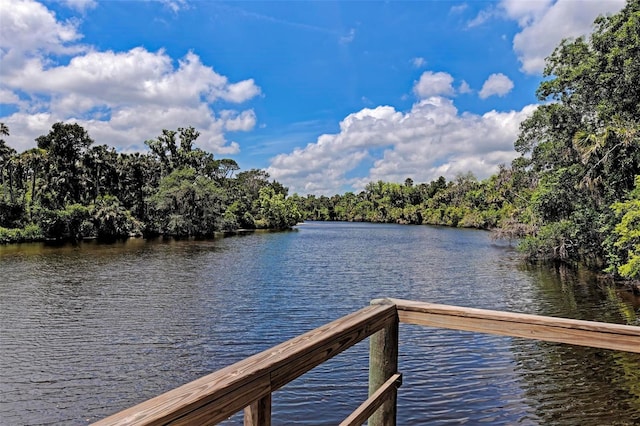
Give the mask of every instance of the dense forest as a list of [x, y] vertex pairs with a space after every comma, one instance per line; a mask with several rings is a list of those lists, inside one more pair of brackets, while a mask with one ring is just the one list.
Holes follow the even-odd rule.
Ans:
[[591, 37], [563, 41], [547, 59], [543, 82], [539, 86], [536, 94], [541, 103], [533, 115], [523, 122], [515, 147], [520, 156], [489, 178], [480, 182], [471, 175], [461, 175], [447, 183], [444, 178], [416, 185], [410, 178], [403, 183], [371, 182], [362, 192], [330, 197], [307, 197], [296, 200], [305, 217], [322, 220], [342, 220], [426, 224], [495, 229], [497, 236], [519, 239], [522, 251], [531, 259], [581, 261], [593, 267], [631, 278], [640, 278], [640, 1], [632, 0], [617, 15], [597, 18]]
[[[110, 239], [133, 234], [150, 235], [200, 236], [243, 228], [287, 228], [304, 219], [441, 225], [493, 229], [498, 237], [520, 240], [520, 248], [531, 259], [577, 261], [629, 278], [640, 278], [640, 0], [632, 0], [616, 15], [596, 19], [591, 37], [563, 41], [547, 59], [543, 80], [536, 93], [541, 105], [523, 124], [514, 148], [521, 155], [487, 179], [479, 182], [472, 174], [459, 175], [450, 182], [441, 177], [429, 183], [416, 184], [409, 178], [404, 183], [372, 182], [361, 192], [326, 197], [287, 195], [287, 189], [260, 170], [241, 172], [233, 159], [214, 159], [212, 155], [192, 146], [199, 134], [194, 128], [181, 128], [176, 131], [163, 130], [158, 139], [147, 141], [148, 153], [122, 154], [104, 145], [94, 146], [87, 132], [76, 124], [56, 123], [48, 135], [37, 138], [37, 148], [18, 154], [0, 139], [0, 241], [94, 237]], [[1, 131], [6, 137], [9, 132], [3, 124]]]
[[[135, 235], [153, 236], [204, 237], [219, 232], [258, 228], [279, 229], [289, 228], [302, 220], [297, 206], [286, 199], [287, 189], [260, 170], [239, 171], [237, 163], [230, 159], [214, 159], [213, 155], [193, 146], [199, 134], [194, 128], [180, 128], [176, 131], [166, 130], [156, 139], [145, 142], [149, 149], [149, 153], [119, 153], [105, 145], [95, 145], [86, 131], [77, 124], [55, 123], [48, 134], [36, 138], [37, 147], [19, 154], [0, 139], [0, 242], [14, 242], [47, 239], [72, 239], [94, 238], [109, 240]], [[0, 123], [2, 136], [9, 136], [9, 128]]]

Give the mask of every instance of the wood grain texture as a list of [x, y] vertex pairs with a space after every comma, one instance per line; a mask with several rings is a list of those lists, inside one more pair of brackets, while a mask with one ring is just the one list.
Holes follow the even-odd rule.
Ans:
[[488, 310], [395, 299], [377, 299], [374, 303], [396, 305], [400, 322], [420, 325], [502, 335], [608, 349], [640, 353], [640, 327], [535, 315]]
[[[95, 425], [157, 425], [216, 424], [246, 407], [245, 414], [253, 424], [269, 425], [271, 393], [318, 365], [373, 334], [371, 345], [371, 370], [376, 377], [370, 381], [370, 399], [397, 371], [397, 322], [518, 337], [640, 353], [640, 327], [444, 305], [398, 299], [376, 299], [372, 305], [220, 370], [99, 421]], [[392, 393], [393, 404], [387, 396], [382, 403], [395, 413], [395, 388]], [[388, 418], [384, 424], [395, 421]]]
[[288, 383], [302, 374], [343, 351], [381, 329], [396, 317], [395, 307], [390, 305], [373, 305], [362, 309], [246, 359], [113, 415], [95, 423], [97, 425], [215, 424], [225, 419]]
[[271, 426], [271, 394], [266, 396], [255, 401], [249, 406], [244, 409], [244, 426]]
[[[372, 397], [392, 376], [398, 372], [399, 326], [399, 322], [397, 314], [392, 321], [379, 331], [370, 337], [369, 372], [369, 396]], [[379, 409], [373, 412], [369, 417], [369, 426], [395, 426], [396, 422], [397, 406], [396, 392], [394, 388], [389, 396], [382, 403]]]
[[349, 416], [344, 421], [340, 423], [340, 426], [360, 426], [385, 402], [390, 399], [395, 399], [395, 395], [398, 387], [400, 387], [402, 383], [402, 375], [398, 373], [393, 375]]

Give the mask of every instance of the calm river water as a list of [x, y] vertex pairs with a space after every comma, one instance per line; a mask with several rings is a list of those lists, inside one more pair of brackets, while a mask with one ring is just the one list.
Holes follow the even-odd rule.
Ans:
[[[87, 424], [246, 357], [369, 304], [372, 298], [393, 297], [458, 305], [640, 325], [640, 301], [596, 281], [591, 275], [574, 271], [523, 266], [509, 244], [492, 241], [486, 232], [435, 227], [311, 222], [285, 233], [259, 233], [207, 241], [155, 241], [133, 240], [113, 245], [85, 244], [53, 248], [35, 244], [0, 247], [0, 423], [7, 425], [34, 424]], [[640, 424], [640, 355], [463, 332], [400, 325], [400, 368], [405, 380], [399, 391], [398, 424], [541, 424], [574, 425]], [[367, 397], [368, 346], [364, 341], [273, 394], [273, 424], [336, 425]], [[241, 416], [234, 416], [228, 424], [241, 424]]]

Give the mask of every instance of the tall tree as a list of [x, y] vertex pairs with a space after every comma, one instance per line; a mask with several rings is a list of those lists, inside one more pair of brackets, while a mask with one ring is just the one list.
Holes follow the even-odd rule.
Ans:
[[[195, 167], [198, 159], [202, 157], [199, 150], [194, 150], [193, 144], [200, 134], [200, 133], [191, 126], [186, 128], [178, 128], [177, 131], [164, 129], [162, 130], [162, 134], [155, 139], [145, 141], [151, 152], [160, 162], [161, 166], [161, 176], [165, 177], [175, 170], [187, 166]], [[177, 139], [179, 137], [179, 144]]]
[[611, 266], [612, 272], [617, 272], [621, 275], [628, 278], [640, 278], [640, 176], [637, 176], [635, 180], [636, 185], [634, 191], [631, 191], [627, 200], [612, 204], [612, 208], [619, 219], [614, 229], [615, 240], [614, 247], [619, 250], [616, 256], [612, 259]]
[[185, 167], [176, 170], [161, 180], [158, 191], [148, 199], [149, 204], [153, 210], [152, 215], [152, 226], [156, 232], [166, 235], [185, 236], [205, 236], [210, 235], [219, 230], [225, 206], [225, 194], [215, 181], [207, 177], [198, 175], [194, 168]]
[[[534, 217], [529, 220], [541, 224], [536, 235], [527, 242], [532, 255], [570, 259], [597, 260], [602, 257], [606, 235], [601, 230], [610, 227], [614, 217], [608, 205], [621, 199], [633, 188], [634, 178], [640, 171], [640, 141], [638, 127], [640, 120], [640, 54], [640, 0], [630, 0], [618, 14], [596, 19], [592, 36], [563, 41], [547, 60], [543, 81], [536, 92], [539, 100], [544, 102], [522, 125], [516, 148], [524, 157], [517, 162], [535, 176], [536, 185], [531, 198]], [[572, 249], [555, 250], [559, 246]]]
[[46, 207], [59, 209], [68, 204], [79, 203], [83, 201], [84, 189], [84, 169], [82, 165], [82, 160], [88, 148], [93, 142], [84, 128], [77, 124], [67, 124], [61, 122], [53, 124], [51, 131], [47, 135], [36, 138], [38, 148], [45, 150], [49, 161], [49, 169], [47, 179], [49, 196], [46, 201]]
[[86, 178], [86, 194], [91, 202], [95, 201], [98, 197], [106, 195], [116, 195], [118, 191], [118, 155], [114, 148], [110, 148], [104, 144], [92, 147], [86, 151], [82, 160]]
[[[10, 189], [6, 183], [11, 179], [10, 166], [12, 159], [16, 154], [15, 150], [7, 145], [4, 139], [4, 136], [9, 136], [10, 133], [8, 127], [4, 123], [0, 123], [0, 146], [0, 183], [2, 184], [3, 192], [3, 201], [5, 201]], [[10, 198], [13, 198], [12, 193]]]
[[20, 154], [28, 174], [28, 178], [30, 181], [30, 194], [28, 207], [29, 215], [29, 220], [33, 221], [33, 207], [37, 201], [38, 196], [37, 187], [37, 182], [43, 168], [44, 164], [47, 160], [45, 150], [38, 148], [32, 148]]

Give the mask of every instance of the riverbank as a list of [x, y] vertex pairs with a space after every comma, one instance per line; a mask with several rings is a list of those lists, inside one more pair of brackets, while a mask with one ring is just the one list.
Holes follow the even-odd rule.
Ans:
[[144, 236], [139, 233], [131, 234], [127, 236], [122, 236], [117, 238], [101, 239], [95, 236], [85, 237], [78, 239], [74, 239], [69, 237], [53, 238], [46, 238], [38, 225], [33, 224], [22, 228], [6, 228], [0, 227], [0, 244], [43, 243], [61, 244], [73, 242], [88, 241], [97, 241], [103, 243], [111, 243], [132, 238], [154, 239], [158, 238], [191, 239], [200, 239], [217, 238], [238, 235], [242, 235], [255, 232], [280, 232], [290, 230], [293, 228], [281, 229], [259, 228], [250, 229], [244, 228], [222, 231], [216, 231], [209, 235], [203, 236], [160, 235], [154, 235]]

